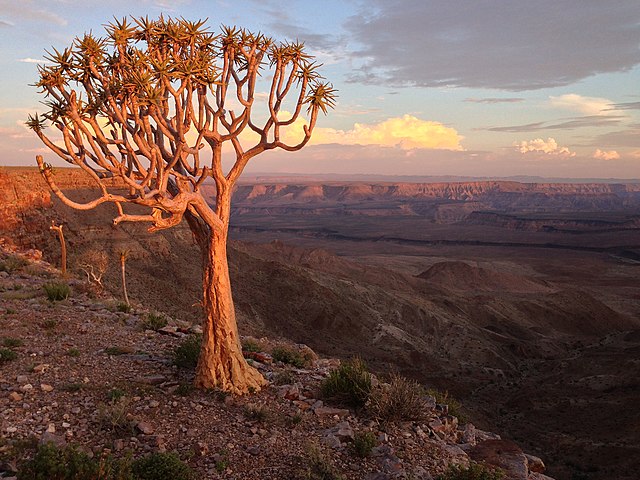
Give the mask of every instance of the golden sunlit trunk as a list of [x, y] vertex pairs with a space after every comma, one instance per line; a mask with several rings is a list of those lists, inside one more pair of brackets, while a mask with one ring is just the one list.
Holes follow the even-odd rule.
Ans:
[[[203, 324], [203, 343], [196, 369], [195, 386], [201, 388], [215, 388], [235, 394], [244, 394], [258, 391], [266, 382], [260, 373], [253, 367], [249, 365], [243, 356], [237, 328], [227, 261], [227, 227], [223, 231], [212, 231], [208, 240], [208, 245], [204, 253], [203, 294], [204, 319]], [[225, 226], [228, 226], [228, 216], [225, 220]]]

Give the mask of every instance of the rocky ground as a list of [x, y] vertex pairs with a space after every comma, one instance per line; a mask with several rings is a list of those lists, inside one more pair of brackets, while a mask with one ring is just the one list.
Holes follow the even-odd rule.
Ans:
[[[42, 285], [60, 278], [59, 272], [39, 259], [38, 251], [19, 255], [5, 250], [1, 253], [0, 292], [0, 340], [3, 354], [0, 359], [0, 478], [11, 478], [38, 445], [48, 441], [76, 445], [91, 455], [103, 453], [139, 456], [155, 451], [174, 451], [205, 479], [343, 478], [347, 479], [434, 478], [453, 463], [466, 465], [473, 459], [502, 467], [513, 479], [547, 479], [541, 460], [524, 454], [515, 444], [461, 422], [431, 396], [425, 396], [421, 421], [383, 424], [364, 412], [357, 412], [320, 400], [319, 384], [340, 361], [314, 358], [305, 369], [272, 360], [270, 353], [279, 342], [267, 339], [244, 339], [257, 350], [247, 354], [271, 384], [260, 392], [246, 397], [231, 397], [219, 392], [196, 391], [190, 387], [191, 373], [174, 366], [173, 349], [199, 327], [169, 319], [168, 326], [158, 331], [148, 329], [150, 316], [141, 305], [126, 313], [115, 299], [102, 297], [82, 279], [67, 278], [73, 292], [67, 300], [52, 302], [47, 299]], [[357, 456], [354, 446], [367, 432], [375, 440], [369, 456]], [[318, 476], [322, 468], [331, 469], [343, 477]], [[289, 344], [287, 348], [308, 351], [306, 347]]]

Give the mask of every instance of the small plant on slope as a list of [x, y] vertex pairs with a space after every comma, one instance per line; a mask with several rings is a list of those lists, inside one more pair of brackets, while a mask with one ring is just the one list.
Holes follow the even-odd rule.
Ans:
[[369, 397], [372, 386], [372, 379], [371, 375], [367, 370], [366, 365], [360, 358], [355, 358], [351, 360], [343, 362], [339, 367], [331, 372], [329, 376], [323, 382], [321, 386], [321, 393], [323, 398], [354, 408], [363, 408]]
[[180, 460], [177, 454], [173, 453], [153, 453], [147, 456], [142, 457], [134, 461], [132, 465], [132, 472], [135, 480], [194, 480], [196, 476], [190, 467]]
[[502, 470], [490, 467], [479, 463], [471, 462], [469, 466], [454, 465], [450, 465], [445, 473], [437, 477], [436, 480], [500, 480], [504, 478], [504, 473]]
[[426, 393], [420, 384], [414, 381], [397, 374], [393, 374], [390, 379], [389, 383], [373, 390], [368, 403], [367, 408], [372, 415], [379, 420], [385, 422], [405, 421], [422, 419], [428, 412], [428, 407], [425, 397]]
[[52, 302], [65, 300], [69, 297], [71, 292], [70, 287], [66, 283], [56, 282], [51, 282], [43, 285], [43, 287], [47, 296], [48, 300]]
[[194, 369], [197, 365], [199, 355], [202, 341], [202, 335], [192, 335], [188, 337], [178, 346], [174, 350], [174, 358], [173, 360], [174, 364], [180, 368], [189, 369]]

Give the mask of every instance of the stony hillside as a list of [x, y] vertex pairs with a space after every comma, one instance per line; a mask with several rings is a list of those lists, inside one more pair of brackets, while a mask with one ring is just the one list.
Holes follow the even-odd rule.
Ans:
[[[419, 392], [411, 410], [399, 421], [372, 407], [350, 409], [320, 398], [320, 385], [340, 361], [318, 358], [307, 347], [263, 339], [243, 338], [246, 354], [271, 383], [262, 392], [242, 398], [227, 397], [220, 392], [199, 392], [190, 387], [192, 369], [177, 369], [174, 351], [200, 327], [137, 308], [127, 312], [115, 299], [96, 297], [95, 285], [73, 278], [64, 279], [32, 250], [29, 257], [3, 249], [0, 253], [0, 329], [2, 333], [0, 355], [0, 478], [26, 478], [29, 460], [44, 444], [76, 447], [89, 458], [107, 455], [138, 458], [156, 452], [175, 452], [203, 479], [292, 479], [335, 478], [350, 479], [435, 478], [452, 464], [466, 466], [474, 459], [503, 469], [511, 479], [547, 480], [541, 459], [526, 454], [514, 443], [460, 421], [445, 403], [437, 403], [435, 397]], [[61, 301], [47, 300], [44, 285], [71, 284], [71, 296]], [[374, 380], [374, 392], [388, 388], [388, 398], [408, 406], [400, 391]]]

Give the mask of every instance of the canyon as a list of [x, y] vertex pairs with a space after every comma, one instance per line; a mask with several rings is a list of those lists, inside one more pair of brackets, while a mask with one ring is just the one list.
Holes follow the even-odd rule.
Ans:
[[[635, 407], [640, 398], [640, 184], [531, 184], [495, 181], [424, 184], [377, 182], [281, 182], [276, 178], [241, 184], [234, 195], [230, 255], [232, 282], [241, 331], [255, 336], [279, 336], [307, 345], [324, 354], [341, 357], [362, 356], [376, 371], [399, 371], [427, 385], [447, 390], [461, 401], [476, 424], [497, 429], [547, 460], [550, 475], [561, 480], [618, 478], [632, 480], [640, 453], [640, 414]], [[52, 263], [58, 261], [59, 244], [48, 228], [52, 221], [64, 224], [70, 252], [70, 267], [76, 270], [96, 251], [105, 251], [111, 261], [103, 283], [116, 294], [119, 290], [117, 251], [127, 250], [131, 298], [190, 322], [199, 319], [200, 257], [186, 224], [151, 236], [141, 225], [109, 226], [115, 209], [103, 205], [91, 213], [72, 211], [53, 198], [36, 170], [1, 168], [0, 173], [0, 235], [22, 248], [38, 248]], [[96, 196], [78, 170], [56, 169], [56, 179], [72, 198], [85, 201]], [[213, 186], [204, 184], [203, 192], [211, 198]]]

